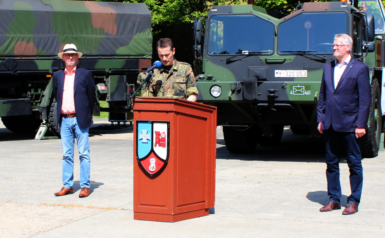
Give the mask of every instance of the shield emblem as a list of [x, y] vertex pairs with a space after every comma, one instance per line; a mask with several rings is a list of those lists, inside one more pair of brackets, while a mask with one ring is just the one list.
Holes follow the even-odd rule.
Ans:
[[137, 121], [137, 129], [136, 133], [137, 137], [136, 141], [137, 145], [137, 159], [140, 166], [151, 177], [156, 175], [160, 173], [166, 167], [168, 159], [169, 153], [169, 122], [140, 121]]

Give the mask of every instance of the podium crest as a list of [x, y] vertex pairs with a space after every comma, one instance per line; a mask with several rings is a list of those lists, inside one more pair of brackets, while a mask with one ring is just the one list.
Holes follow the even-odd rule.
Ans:
[[154, 176], [160, 173], [166, 166], [168, 161], [169, 153], [169, 122], [145, 121], [137, 121], [136, 131], [137, 139], [136, 137], [137, 149], [136, 153], [137, 155], [137, 159], [140, 166], [150, 176]]

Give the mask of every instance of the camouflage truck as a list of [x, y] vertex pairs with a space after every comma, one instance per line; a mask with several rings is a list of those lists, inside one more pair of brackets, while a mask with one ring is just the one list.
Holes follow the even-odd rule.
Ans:
[[353, 39], [352, 57], [369, 65], [372, 91], [372, 99], [367, 134], [362, 141], [362, 154], [366, 157], [374, 157], [378, 154], [382, 129], [381, 96], [381, 87], [383, 80], [385, 61], [384, 49], [385, 45], [384, 32], [384, 10], [381, 0], [369, 0], [350, 3], [342, 2], [315, 2], [300, 4], [292, 14], [278, 18], [264, 9], [251, 5], [225, 6], [217, 6], [210, 10], [206, 22], [204, 42], [201, 42], [201, 33], [202, 28], [200, 20], [194, 22], [195, 39], [194, 52], [202, 54], [203, 74], [199, 75], [197, 83], [200, 92], [198, 100], [218, 107], [218, 125], [222, 125], [226, 147], [231, 153], [244, 153], [254, 151], [258, 143], [262, 145], [274, 145], [280, 142], [284, 127], [289, 124], [293, 134], [308, 134], [314, 136], [321, 136], [317, 130], [317, 105], [324, 64], [334, 60], [332, 47], [335, 34], [342, 33], [349, 34]]
[[151, 64], [152, 50], [151, 15], [147, 8], [144, 4], [69, 1], [49, 0], [0, 0], [0, 116], [6, 128], [14, 132], [33, 133], [42, 125], [58, 135], [55, 116], [56, 105], [52, 96], [52, 75], [55, 71], [64, 69], [64, 63], [57, 55], [67, 43], [74, 43], [83, 56], [79, 61], [78, 66], [89, 70], [93, 73], [96, 87], [98, 100], [106, 100], [110, 107], [100, 109], [99, 105], [95, 106], [94, 115], [99, 115], [101, 110], [110, 112], [110, 120], [125, 120], [126, 113], [130, 113], [131, 107], [129, 97], [134, 88], [134, 83], [138, 72], [144, 68], [148, 68]]

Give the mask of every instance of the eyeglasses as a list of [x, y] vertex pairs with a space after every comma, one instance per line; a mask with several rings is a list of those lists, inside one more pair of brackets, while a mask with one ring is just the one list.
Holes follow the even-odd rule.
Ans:
[[69, 54], [65, 54], [62, 56], [73, 57], [73, 58], [79, 55], [75, 53], [71, 53]]
[[338, 48], [342, 48], [340, 47], [345, 46], [349, 44], [334, 44], [330, 46], [332, 47], [331, 48], [337, 47]]

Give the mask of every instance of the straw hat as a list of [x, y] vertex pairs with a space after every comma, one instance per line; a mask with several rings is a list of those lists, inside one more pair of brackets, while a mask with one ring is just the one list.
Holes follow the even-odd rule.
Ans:
[[76, 53], [77, 53], [79, 58], [82, 57], [83, 53], [77, 51], [77, 47], [73, 44], [66, 44], [63, 49], [63, 52], [60, 52], [58, 53], [58, 57], [62, 59], [63, 54]]

